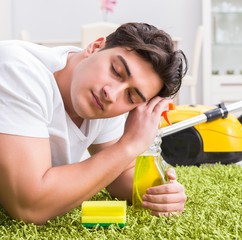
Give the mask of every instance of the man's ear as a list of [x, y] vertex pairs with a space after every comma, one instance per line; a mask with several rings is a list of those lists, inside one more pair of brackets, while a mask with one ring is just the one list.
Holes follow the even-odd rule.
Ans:
[[104, 47], [105, 45], [106, 39], [105, 37], [101, 37], [99, 38], [93, 42], [88, 45], [84, 51], [85, 51], [85, 56], [87, 56], [93, 53], [98, 51]]

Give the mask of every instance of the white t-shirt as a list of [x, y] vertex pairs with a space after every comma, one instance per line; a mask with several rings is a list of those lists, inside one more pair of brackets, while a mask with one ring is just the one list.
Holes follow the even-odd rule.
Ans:
[[126, 116], [122, 115], [114, 118], [90, 120], [84, 120], [80, 129], [74, 124], [65, 111], [63, 102], [55, 79], [53, 73], [63, 68], [66, 64], [68, 53], [82, 51], [76, 47], [66, 46], [50, 48], [27, 42], [14, 40], [0, 42], [0, 133], [10, 134], [35, 137], [50, 138], [52, 161], [53, 166], [72, 163], [80, 161], [84, 152], [92, 143], [97, 144], [107, 142], [118, 138], [122, 135]]

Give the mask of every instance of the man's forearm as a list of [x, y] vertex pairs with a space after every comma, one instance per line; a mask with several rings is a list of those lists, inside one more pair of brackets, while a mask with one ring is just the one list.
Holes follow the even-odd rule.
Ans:
[[134, 168], [135, 160], [127, 169], [106, 188], [112, 197], [113, 197], [126, 200], [130, 203], [132, 203], [132, 190], [133, 184]]

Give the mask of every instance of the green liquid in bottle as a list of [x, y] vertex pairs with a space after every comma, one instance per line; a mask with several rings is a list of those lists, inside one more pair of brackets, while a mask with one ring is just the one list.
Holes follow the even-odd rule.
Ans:
[[160, 149], [161, 141], [161, 131], [159, 130], [157, 135], [153, 143], [148, 150], [141, 155], [137, 156], [136, 161], [134, 179], [133, 186], [133, 190], [132, 203], [135, 208], [141, 208], [142, 201], [142, 197], [145, 193], [147, 189], [153, 186], [157, 186], [166, 183], [167, 181], [166, 171], [168, 167], [168, 165], [161, 156], [161, 147]]

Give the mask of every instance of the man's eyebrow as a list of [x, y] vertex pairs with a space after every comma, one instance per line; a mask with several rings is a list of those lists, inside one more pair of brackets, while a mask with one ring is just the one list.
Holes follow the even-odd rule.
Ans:
[[130, 77], [131, 75], [131, 73], [128, 65], [125, 59], [120, 55], [117, 56], [122, 63], [125, 69], [128, 76]]
[[[128, 76], [130, 77], [131, 75], [131, 73], [128, 65], [125, 59], [120, 55], [117, 56], [122, 63], [123, 64]], [[143, 102], [146, 102], [147, 101], [143, 94], [136, 88], [135, 89], [136, 93], [139, 95]]]

